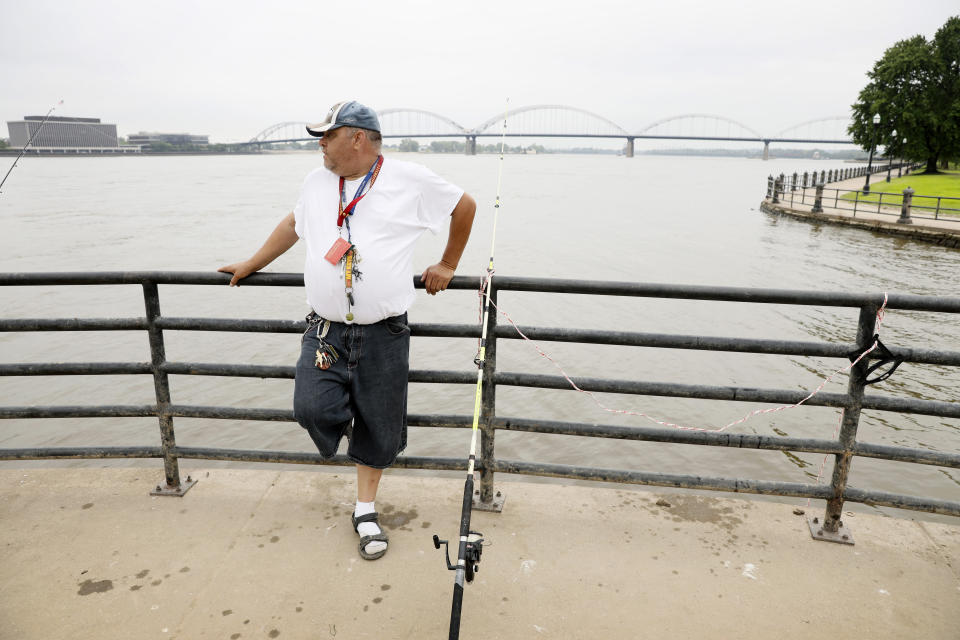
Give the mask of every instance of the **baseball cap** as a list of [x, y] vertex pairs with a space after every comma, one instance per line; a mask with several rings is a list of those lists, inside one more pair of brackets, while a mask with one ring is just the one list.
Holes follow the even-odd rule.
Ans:
[[380, 132], [380, 126], [376, 112], [372, 109], [355, 101], [345, 101], [336, 104], [332, 107], [323, 121], [319, 123], [307, 125], [306, 129], [311, 136], [322, 137], [324, 132], [330, 130], [344, 126], [350, 126]]

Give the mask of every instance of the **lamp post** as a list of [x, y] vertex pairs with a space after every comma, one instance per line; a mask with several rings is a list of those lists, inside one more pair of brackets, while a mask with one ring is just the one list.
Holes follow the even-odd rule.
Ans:
[[907, 139], [905, 136], [901, 141], [899, 151], [900, 149], [900, 162], [898, 168], [898, 178], [902, 177], [902, 169], [905, 146]]
[[[886, 182], [890, 183], [891, 179], [892, 163], [890, 151], [890, 144], [888, 143], [885, 155], [886, 155], [886, 160], [888, 164], [888, 169], [886, 178]], [[890, 141], [895, 141], [897, 136], [897, 132], [895, 128], [891, 134]]]
[[873, 125], [871, 147], [868, 162], [868, 167], [866, 175], [865, 185], [863, 189], [863, 194], [868, 194], [870, 190], [869, 184], [872, 167], [872, 161], [876, 145], [876, 131], [881, 119], [879, 114], [875, 114], [872, 119]]

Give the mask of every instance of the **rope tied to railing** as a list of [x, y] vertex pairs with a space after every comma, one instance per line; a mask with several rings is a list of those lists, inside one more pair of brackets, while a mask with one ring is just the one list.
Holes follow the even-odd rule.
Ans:
[[[478, 324], [484, 327], [484, 314], [486, 307], [486, 299], [489, 295], [491, 287], [492, 278], [495, 272], [491, 257], [491, 261], [481, 282], [478, 292]], [[483, 359], [481, 356], [481, 351], [485, 345], [485, 329], [482, 329], [481, 335], [478, 338], [478, 345], [474, 363], [478, 368], [482, 368], [483, 364]], [[499, 195], [495, 207], [499, 208]]]
[[[865, 380], [865, 384], [882, 381], [889, 377], [902, 362], [902, 358], [894, 357], [879, 340], [880, 331], [885, 315], [889, 295], [884, 291], [884, 301], [876, 313], [876, 327], [873, 337], [873, 344], [867, 349], [855, 357], [856, 352], [850, 353], [851, 364], [845, 370], [850, 370], [866, 356], [881, 347], [894, 361], [894, 366], [884, 374], [872, 380]], [[841, 408], [836, 425], [833, 432], [833, 439], [837, 438], [844, 420], [845, 409]], [[824, 455], [819, 465], [816, 484], [820, 485], [823, 475], [823, 471], [829, 455]], [[865, 374], [865, 379], [873, 371], [891, 360], [882, 357], [876, 364], [868, 368]], [[807, 506], [811, 505], [808, 497]]]
[[[507, 319], [521, 337], [526, 341], [544, 358], [553, 364], [574, 390], [587, 395], [602, 410], [610, 413], [640, 417], [656, 424], [674, 429], [718, 433], [745, 422], [756, 416], [799, 407], [815, 396], [838, 375], [848, 372], [865, 357], [880, 347], [897, 363], [893, 368], [873, 381], [879, 381], [888, 378], [903, 359], [894, 356], [879, 341], [879, 330], [882, 323], [888, 301], [888, 294], [884, 291], [884, 300], [877, 312], [877, 327], [873, 339], [873, 344], [853, 359], [850, 364], [833, 372], [813, 391], [796, 403], [752, 411], [741, 418], [718, 428], [688, 426], [658, 419], [643, 412], [608, 407], [596, 397], [594, 393], [578, 386], [557, 361], [546, 353], [537, 343], [524, 334], [520, 328], [509, 315], [494, 303], [490, 302], [500, 315]], [[883, 364], [889, 363], [890, 359], [883, 359], [871, 368], [871, 372]]]

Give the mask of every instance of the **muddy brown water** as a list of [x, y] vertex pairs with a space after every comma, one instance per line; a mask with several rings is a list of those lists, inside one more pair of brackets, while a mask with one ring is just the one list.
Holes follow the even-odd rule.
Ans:
[[[506, 157], [495, 251], [496, 274], [506, 275], [834, 291], [959, 295], [960, 251], [862, 231], [773, 217], [757, 210], [768, 174], [845, 166], [831, 161], [541, 155]], [[4, 271], [211, 270], [250, 255], [295, 203], [302, 178], [321, 161], [317, 154], [251, 156], [25, 159], [0, 193], [0, 253]], [[520, 326], [548, 326], [852, 343], [858, 311], [849, 309], [504, 292], [499, 307]], [[502, 432], [497, 435], [497, 457], [505, 459], [795, 482], [829, 478], [833, 461], [814, 455]], [[846, 362], [826, 359], [544, 343], [539, 346], [569, 375], [697, 384], [812, 390]], [[654, 427], [648, 419], [605, 411], [594, 402], [682, 425], [717, 429], [759, 407], [747, 403], [587, 394], [500, 386], [497, 391], [498, 415]], [[0, 333], [0, 359], [4, 362], [149, 362], [148, 337], [139, 332]], [[149, 376], [65, 376], [0, 378], [1, 405], [150, 404], [155, 401]], [[144, 314], [140, 287], [0, 287], [1, 317], [136, 317]], [[302, 290], [291, 288], [161, 286], [163, 315], [298, 319], [306, 314]], [[0, 447], [157, 445], [159, 437], [155, 418], [0, 421]], [[298, 336], [167, 331], [167, 360], [292, 365], [298, 352]], [[396, 154], [426, 165], [473, 193], [479, 204], [474, 233], [458, 273], [475, 276], [484, 271], [491, 244], [498, 158], [421, 154]], [[295, 423], [176, 419], [177, 443], [186, 446], [312, 451], [310, 440]], [[289, 408], [293, 381], [172, 376], [171, 391], [176, 404]], [[851, 479], [852, 486], [953, 500], [960, 496], [960, 471], [856, 458]], [[866, 442], [957, 452], [960, 448], [960, 420], [866, 411], [858, 435]], [[960, 350], [960, 318], [894, 310], [886, 315], [880, 334], [889, 346]], [[732, 432], [830, 439], [838, 427], [837, 409], [804, 407], [751, 418]], [[907, 365], [869, 393], [956, 402], [960, 370], [930, 365]], [[411, 356], [412, 368], [473, 371], [474, 340], [414, 339]], [[433, 298], [421, 293], [410, 314], [412, 322], [477, 323], [477, 292], [453, 291]], [[410, 413], [470, 414], [473, 407], [473, 387], [413, 384], [410, 391]], [[408, 454], [465, 458], [470, 433], [423, 429], [412, 429]], [[522, 340], [501, 340], [498, 353], [499, 370], [557, 375], [557, 367]], [[418, 245], [414, 268], [421, 269], [439, 257], [446, 236], [427, 233]], [[298, 245], [268, 268], [280, 272], [302, 271], [303, 250]], [[3, 465], [131, 465], [139, 461], [7, 462]], [[843, 393], [847, 378], [841, 373], [824, 390]]]

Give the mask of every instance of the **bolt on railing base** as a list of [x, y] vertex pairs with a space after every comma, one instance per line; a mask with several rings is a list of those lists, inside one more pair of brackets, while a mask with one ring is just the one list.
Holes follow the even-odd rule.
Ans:
[[500, 513], [503, 509], [505, 501], [505, 497], [501, 491], [495, 491], [490, 502], [483, 502], [480, 497], [480, 489], [474, 491], [472, 503], [472, 507], [474, 510]]
[[836, 532], [831, 532], [824, 528], [823, 523], [818, 517], [808, 517], [807, 520], [811, 535], [816, 540], [825, 541], [851, 545], [855, 544], [852, 534], [848, 528], [844, 526], [842, 521], [838, 521], [838, 527]]
[[182, 497], [198, 482], [188, 476], [186, 481], [182, 481], [180, 485], [176, 486], [172, 485], [156, 485], [155, 489], [149, 493], [152, 496]]

